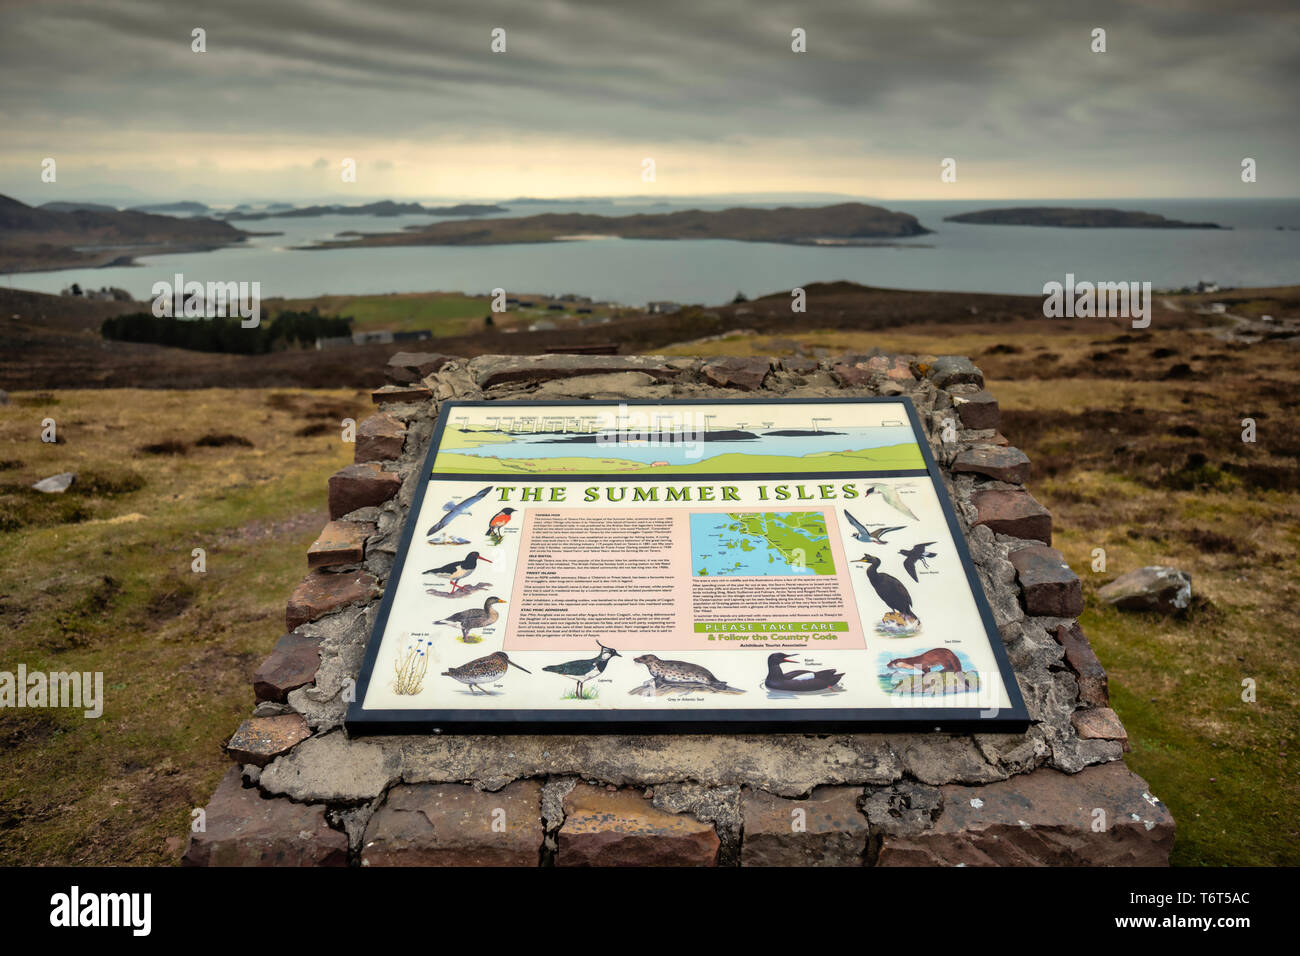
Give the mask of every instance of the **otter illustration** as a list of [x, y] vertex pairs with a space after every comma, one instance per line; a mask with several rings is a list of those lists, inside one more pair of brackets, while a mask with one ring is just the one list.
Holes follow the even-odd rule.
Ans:
[[930, 673], [931, 669], [937, 666], [942, 672], [962, 672], [962, 667], [958, 658], [952, 651], [945, 648], [934, 648], [916, 656], [905, 658], [898, 658], [889, 662], [887, 666], [892, 669], [902, 669], [909, 668], [918, 670], [923, 674]]

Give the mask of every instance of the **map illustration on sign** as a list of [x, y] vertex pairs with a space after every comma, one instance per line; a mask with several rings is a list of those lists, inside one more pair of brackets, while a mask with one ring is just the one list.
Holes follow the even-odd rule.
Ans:
[[346, 722], [350, 732], [640, 732], [785, 729], [797, 731], [915, 727], [1018, 729], [1028, 716], [916, 414], [906, 399], [631, 403], [445, 402], [381, 605]]
[[834, 564], [830, 549], [825, 514], [818, 512], [753, 512], [749, 513], [700, 513], [689, 516], [694, 573], [699, 576], [714, 575], [759, 576], [771, 575], [834, 574]]

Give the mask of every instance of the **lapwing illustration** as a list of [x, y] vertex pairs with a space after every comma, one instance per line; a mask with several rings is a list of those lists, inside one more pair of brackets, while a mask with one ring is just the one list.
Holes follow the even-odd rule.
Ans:
[[433, 622], [437, 624], [449, 624], [460, 628], [462, 633], [461, 640], [465, 643], [477, 643], [482, 639], [477, 637], [471, 638], [471, 632], [475, 629], [482, 628], [495, 623], [500, 617], [495, 605], [508, 603], [503, 600], [493, 596], [486, 599], [482, 609], [472, 608], [452, 614], [443, 619]]
[[515, 513], [515, 509], [507, 507], [500, 510], [492, 518], [489, 523], [486, 534], [491, 537], [499, 543], [503, 535], [503, 530], [507, 524], [511, 521], [511, 516]]
[[880, 560], [872, 554], [864, 554], [862, 558], [852, 563], [866, 563], [868, 580], [880, 598], [892, 611], [919, 624], [919, 618], [913, 613], [911, 596], [901, 581], [891, 575], [879, 572]]
[[450, 501], [443, 505], [444, 514], [426, 533], [426, 537], [431, 536], [440, 531], [456, 518], [468, 512], [470, 508], [493, 490], [493, 486], [488, 486], [477, 493], [459, 502]]
[[469, 686], [471, 694], [477, 690], [488, 695], [492, 692], [483, 689], [480, 685], [493, 683], [500, 679], [511, 665], [531, 675], [531, 672], [510, 660], [505, 652], [497, 652], [476, 659], [458, 667], [453, 667], [443, 672], [441, 676], [447, 676]]
[[845, 516], [855, 529], [852, 537], [865, 544], [881, 545], [886, 543], [884, 536], [895, 531], [902, 530], [904, 526], [887, 527], [883, 525], [864, 525], [845, 509]]
[[707, 668], [687, 662], [672, 660], [663, 660], [653, 654], [645, 654], [635, 658], [635, 663], [646, 665], [657, 687], [680, 685], [685, 687], [702, 685], [717, 690], [729, 690], [727, 683], [718, 679]]
[[918, 517], [903, 503], [898, 492], [893, 486], [881, 483], [873, 483], [867, 486], [864, 497], [877, 493], [890, 507], [916, 521]]
[[452, 562], [438, 568], [426, 570], [424, 574], [447, 578], [453, 592], [458, 588], [465, 589], [459, 583], [476, 569], [479, 560], [492, 564], [490, 559], [483, 557], [476, 551], [471, 551], [460, 562]]
[[601, 675], [613, 657], [621, 655], [614, 649], [597, 642], [600, 651], [598, 656], [590, 659], [578, 660], [542, 667], [544, 671], [551, 672], [576, 681], [576, 697], [582, 699], [584, 683]]
[[781, 665], [787, 663], [797, 663], [797, 658], [780, 652], [768, 656], [768, 673], [763, 685], [770, 690], [800, 693], [824, 690], [837, 684], [844, 675], [832, 668], [814, 671], [803, 669], [786, 672], [781, 671]]
[[937, 557], [936, 553], [928, 551], [925, 549], [936, 542], [931, 541], [918, 544], [907, 550], [900, 550], [899, 553], [904, 556], [904, 570], [911, 576], [914, 581], [919, 581], [916, 571], [916, 565], [919, 560], [923, 568], [929, 569], [927, 559]]

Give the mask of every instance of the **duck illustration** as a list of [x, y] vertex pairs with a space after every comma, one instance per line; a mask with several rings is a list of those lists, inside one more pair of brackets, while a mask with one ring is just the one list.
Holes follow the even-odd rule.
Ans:
[[796, 657], [777, 652], [768, 656], [768, 673], [763, 685], [773, 691], [807, 692], [824, 690], [837, 684], [844, 675], [832, 668], [817, 671], [801, 670], [782, 672], [781, 665], [787, 663], [798, 663]]
[[844, 513], [847, 519], [855, 529], [852, 537], [865, 544], [885, 544], [884, 535], [903, 529], [903, 526], [886, 527], [882, 525], [876, 525], [868, 526], [863, 524], [853, 516], [846, 509]]
[[467, 513], [471, 507], [492, 491], [493, 486], [488, 486], [474, 495], [464, 499], [458, 503], [450, 501], [443, 505], [444, 515], [426, 532], [426, 536], [432, 536], [445, 527], [453, 520], [463, 514]]
[[511, 516], [515, 513], [515, 509], [507, 507], [497, 512], [490, 520], [486, 533], [488, 535], [499, 539], [505, 526], [511, 521]]
[[472, 608], [452, 614], [443, 619], [433, 622], [437, 624], [447, 624], [459, 627], [462, 633], [461, 640], [466, 643], [477, 643], [481, 638], [471, 638], [471, 631], [477, 628], [482, 628], [495, 623], [500, 617], [495, 605], [508, 603], [501, 599], [493, 596], [487, 598], [482, 609]]
[[685, 687], [703, 685], [715, 690], [728, 690], [729, 686], [725, 682], [718, 679], [706, 668], [688, 662], [671, 660], [663, 660], [653, 654], [645, 654], [633, 659], [637, 663], [645, 665], [649, 671], [657, 688], [676, 685]]
[[926, 551], [926, 548], [935, 543], [934, 541], [920, 543], [907, 550], [900, 550], [899, 553], [904, 556], [904, 569], [914, 581], [919, 581], [916, 571], [916, 565], [918, 560], [924, 568], [929, 569], [927, 559], [937, 557], [936, 553]]
[[481, 556], [478, 551], [471, 551], [460, 562], [453, 562], [437, 568], [424, 571], [425, 575], [433, 575], [447, 578], [453, 592], [458, 588], [464, 590], [463, 586], [458, 583], [472, 573], [480, 560], [488, 563], [492, 563], [490, 559]]
[[879, 572], [880, 560], [872, 554], [864, 554], [862, 558], [852, 563], [867, 563], [867, 574], [869, 582], [882, 601], [895, 613], [919, 624], [919, 618], [913, 613], [911, 596], [901, 581], [891, 575]]
[[873, 483], [868, 485], [864, 494], [864, 498], [877, 493], [883, 501], [895, 510], [916, 521], [918, 517], [903, 503], [899, 494], [894, 486], [881, 483]]
[[597, 642], [600, 651], [597, 657], [545, 666], [542, 670], [563, 676], [576, 681], [576, 695], [580, 700], [582, 696], [584, 683], [601, 675], [612, 658], [621, 655], [614, 649]]
[[447, 676], [469, 686], [471, 694], [477, 690], [488, 694], [492, 693], [483, 689], [480, 685], [493, 683], [501, 678], [511, 665], [531, 675], [531, 672], [510, 660], [505, 652], [496, 652], [476, 659], [458, 667], [454, 667], [442, 672], [442, 676]]

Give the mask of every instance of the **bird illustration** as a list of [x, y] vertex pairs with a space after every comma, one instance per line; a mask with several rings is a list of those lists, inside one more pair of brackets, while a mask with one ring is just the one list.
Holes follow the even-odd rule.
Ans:
[[582, 697], [584, 683], [601, 675], [612, 658], [621, 655], [614, 649], [597, 642], [600, 651], [597, 657], [545, 666], [542, 670], [563, 676], [576, 681], [576, 694], [579, 700]]
[[855, 529], [852, 537], [865, 544], [885, 544], [884, 536], [895, 531], [902, 530], [904, 526], [887, 527], [882, 525], [864, 525], [845, 510], [845, 516]]
[[466, 643], [477, 643], [481, 638], [471, 639], [471, 631], [477, 628], [482, 628], [496, 623], [500, 616], [494, 605], [508, 603], [494, 596], [486, 599], [482, 609], [472, 608], [452, 614], [445, 618], [434, 622], [436, 624], [447, 624], [459, 627], [462, 633], [461, 640]]
[[867, 486], [864, 497], [869, 496], [874, 493], [879, 495], [886, 503], [897, 511], [916, 521], [918, 517], [903, 503], [898, 492], [893, 486], [880, 483], [873, 483]]
[[443, 505], [444, 515], [425, 533], [428, 538], [444, 528], [454, 519], [468, 512], [470, 508], [493, 490], [493, 486], [488, 486], [474, 495], [464, 499], [458, 503], [451, 500]]
[[926, 551], [927, 547], [935, 543], [931, 541], [918, 544], [907, 550], [900, 550], [899, 554], [904, 555], [904, 570], [911, 576], [914, 581], [919, 581], [916, 571], [916, 565], [918, 560], [924, 568], [929, 569], [927, 559], [937, 557], [936, 553]]
[[653, 678], [656, 687], [679, 685], [687, 686], [702, 685], [717, 690], [728, 690], [726, 682], [719, 680], [706, 668], [683, 661], [663, 660], [652, 654], [644, 654], [634, 659], [636, 663], [645, 665]]
[[511, 519], [511, 515], [515, 513], [515, 509], [507, 507], [497, 512], [490, 521], [486, 533], [488, 535], [498, 539], [502, 536], [502, 531]]
[[472, 573], [476, 568], [479, 561], [493, 563], [490, 559], [483, 557], [476, 551], [471, 551], [460, 562], [453, 562], [437, 568], [424, 571], [425, 575], [433, 575], [447, 578], [453, 592], [458, 588], [464, 590], [463, 586], [458, 583]]
[[505, 652], [497, 652], [476, 659], [458, 667], [453, 667], [443, 672], [441, 676], [447, 676], [469, 686], [471, 694], [477, 690], [491, 694], [479, 685], [492, 683], [502, 678], [510, 665], [531, 675], [531, 672], [510, 660]]
[[798, 693], [824, 690], [837, 684], [844, 675], [832, 668], [821, 670], [815, 672], [803, 669], [782, 673], [781, 665], [787, 663], [797, 663], [797, 658], [778, 652], [768, 656], [768, 673], [763, 685], [770, 690], [794, 692]]
[[879, 572], [880, 560], [872, 554], [864, 554], [862, 558], [852, 563], [866, 563], [868, 580], [882, 601], [894, 612], [919, 624], [919, 618], [913, 613], [911, 596], [901, 581], [891, 575]]

